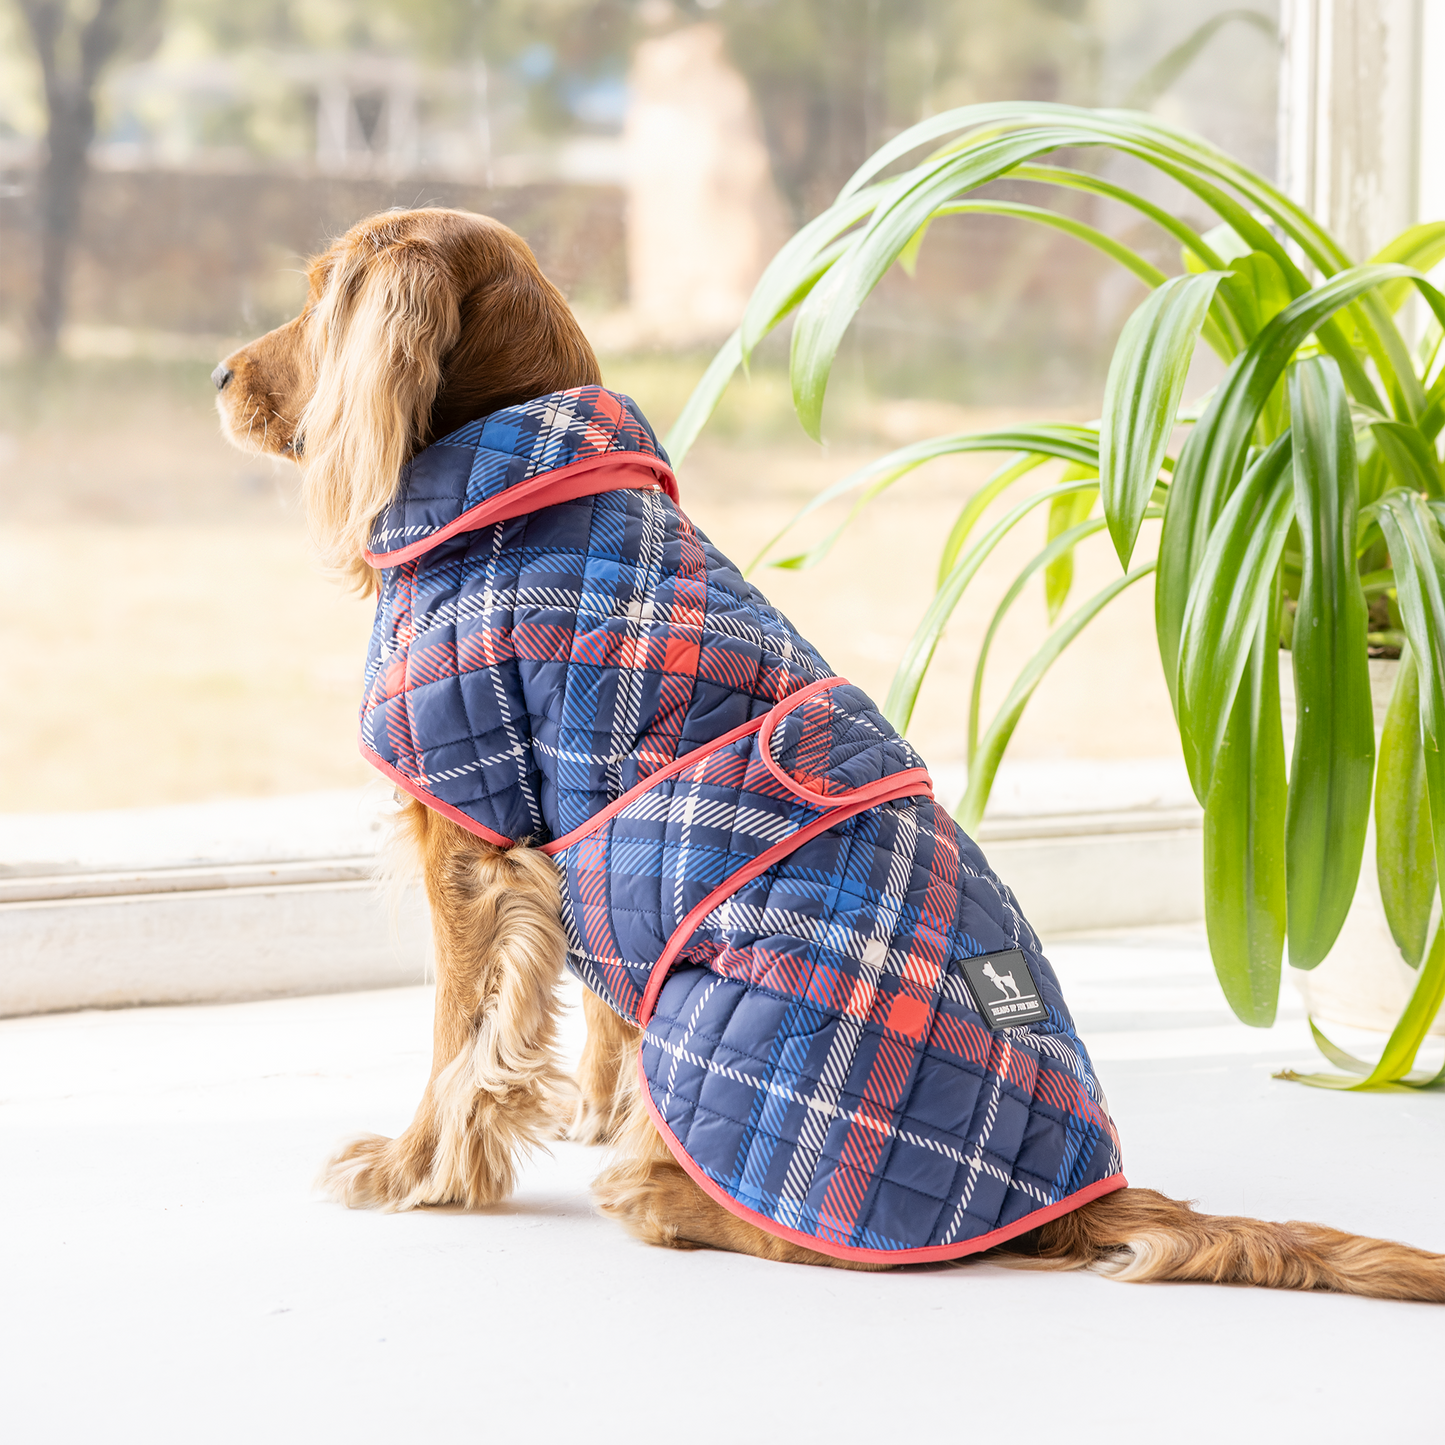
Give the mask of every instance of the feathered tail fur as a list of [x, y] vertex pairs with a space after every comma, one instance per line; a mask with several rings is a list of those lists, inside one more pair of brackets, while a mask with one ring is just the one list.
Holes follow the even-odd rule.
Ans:
[[1017, 1267], [1048, 1269], [1090, 1268], [1120, 1281], [1195, 1281], [1242, 1284], [1285, 1289], [1333, 1291], [1380, 1298], [1445, 1302], [1445, 1256], [1308, 1222], [1270, 1222], [1243, 1217], [1200, 1214], [1189, 1205], [1148, 1189], [1128, 1188], [1104, 1196], [991, 1252], [988, 1258]]

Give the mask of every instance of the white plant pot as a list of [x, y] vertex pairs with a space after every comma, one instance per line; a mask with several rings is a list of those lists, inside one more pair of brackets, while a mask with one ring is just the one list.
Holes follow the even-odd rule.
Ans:
[[[1376, 844], [1372, 809], [1359, 878], [1350, 911], [1333, 949], [1313, 970], [1291, 968], [1287, 971], [1310, 1014], [1317, 1019], [1386, 1033], [1394, 1028], [1414, 988], [1419, 973], [1405, 962], [1391, 935], [1380, 894], [1375, 854]], [[1394, 686], [1399, 662], [1372, 658], [1369, 663], [1377, 743]], [[1292, 753], [1296, 714], [1291, 655], [1280, 651], [1281, 700], [1287, 761]], [[1445, 1035], [1444, 1010], [1432, 1027], [1431, 1034]]]

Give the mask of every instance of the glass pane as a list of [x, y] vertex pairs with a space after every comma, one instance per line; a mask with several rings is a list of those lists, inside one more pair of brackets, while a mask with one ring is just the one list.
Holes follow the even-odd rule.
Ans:
[[[305, 294], [304, 260], [361, 218], [388, 207], [445, 206], [485, 212], [521, 232], [583, 321], [610, 385], [636, 396], [660, 432], [674, 419], [771, 255], [796, 226], [819, 212], [868, 153], [915, 121], [953, 106], [1000, 98], [1147, 107], [1273, 172], [1277, 7], [1128, 0], [534, 0], [226, 4], [176, 0], [159, 19], [123, 26], [94, 90], [96, 122], [87, 165], [84, 109], [48, 116], [37, 48], [18, 7], [0, 10], [0, 509], [9, 582], [0, 618], [9, 670], [0, 810], [80, 809], [357, 786], [369, 777], [353, 743], [370, 606], [321, 577], [309, 558], [293, 465], [230, 448], [218, 434], [210, 372], [237, 344], [294, 316]], [[1066, 237], [1005, 218], [972, 216], [935, 223], [912, 274], [887, 277], [846, 341], [829, 395], [823, 449], [806, 439], [791, 411], [783, 331], [735, 384], [681, 473], [684, 505], [725, 551], [745, 562], [806, 497], [890, 445], [1003, 418], [1095, 416], [1111, 344], [1143, 289], [1110, 262]], [[876, 522], [814, 572], [762, 571], [758, 580], [839, 669], [879, 698], [930, 591], [942, 535], [988, 461], [942, 465], [877, 510]], [[1176, 749], [1151, 647], [1143, 590], [1061, 669], [1055, 704], [1031, 712], [1014, 745], [1023, 754], [1154, 755]], [[941, 661], [913, 738], [933, 763], [961, 757], [960, 709], [983, 620], [963, 620]], [[1117, 206], [1080, 197], [1075, 212], [1178, 271], [1177, 250]], [[55, 62], [61, 81], [73, 70], [86, 7], [71, 4]], [[1045, 626], [1040, 602], [999, 645], [1021, 650]], [[1027, 200], [1038, 191], [1015, 181], [989, 193]], [[1200, 206], [1158, 193], [1203, 224]], [[1116, 681], [1095, 685], [1101, 657]]]

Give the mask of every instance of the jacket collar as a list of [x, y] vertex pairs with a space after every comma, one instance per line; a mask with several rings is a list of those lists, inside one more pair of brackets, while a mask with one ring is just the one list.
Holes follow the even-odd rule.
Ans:
[[542, 476], [609, 453], [634, 453], [641, 460], [660, 462], [670, 478], [666, 454], [635, 402], [623, 395], [595, 385], [547, 394], [495, 412], [467, 424], [424, 449], [403, 468], [396, 496], [373, 524], [367, 555], [374, 565], [390, 565], [402, 551], [413, 556], [441, 532], [454, 533], [465, 516], [512, 489]]

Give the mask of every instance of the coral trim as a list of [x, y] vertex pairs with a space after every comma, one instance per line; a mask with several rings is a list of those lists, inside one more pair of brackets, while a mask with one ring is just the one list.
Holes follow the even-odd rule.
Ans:
[[915, 795], [923, 791], [912, 780], [912, 771], [894, 777], [895, 790], [885, 795], [873, 795], [833, 809], [776, 844], [730, 875], [687, 914], [670, 936], [662, 953], [651, 969], [647, 986], [638, 1010], [637, 1023], [644, 1028], [654, 1013], [662, 987], [671, 968], [699, 926], [709, 913], [743, 886], [814, 837], [852, 816], [890, 798]]
[[[392, 551], [377, 553], [366, 551], [362, 554], [371, 567], [384, 568], [411, 561], [456, 535], [517, 517], [558, 503], [610, 491], [629, 489], [665, 491], [675, 504], [681, 504], [674, 472], [661, 458], [633, 452], [612, 452], [588, 457], [564, 467], [539, 474], [463, 512], [450, 523], [414, 543]], [[605, 469], [607, 474], [601, 478], [589, 475]]]
[[506, 848], [514, 847], [517, 841], [503, 836], [477, 823], [459, 810], [437, 798], [417, 782], [398, 771], [359, 738], [358, 743], [363, 758], [389, 778], [396, 785], [432, 809], [444, 815], [468, 831], [490, 843]]
[[1097, 1198], [1128, 1186], [1126, 1177], [1120, 1172], [1085, 1187], [1051, 1205], [1045, 1206], [1012, 1223], [969, 1240], [953, 1244], [897, 1250], [884, 1250], [836, 1244], [789, 1228], [752, 1209], [732, 1197], [694, 1162], [663, 1118], [652, 1097], [639, 1050], [638, 1068], [642, 1097], [651, 1119], [679, 1164], [705, 1193], [735, 1216], [768, 1233], [812, 1251], [835, 1258], [896, 1265], [926, 1263], [958, 1258], [986, 1250], [1071, 1212]]
[[926, 768], [907, 769], [884, 777], [861, 787], [832, 794], [818, 793], [804, 787], [791, 775], [782, 770], [771, 755], [771, 739], [778, 723], [805, 701], [820, 692], [849, 684], [845, 679], [836, 676], [814, 682], [785, 698], [765, 715], [759, 741], [761, 760], [768, 771], [788, 790], [810, 805], [827, 807], [843, 802], [898, 796], [893, 785], [905, 779], [911, 780], [910, 791], [931, 793], [931, 778]]
[[540, 851], [554, 855], [591, 834], [657, 784], [707, 760], [712, 754], [735, 741], [762, 728], [770, 714], [765, 714], [728, 732], [648, 775], [585, 822], [562, 837], [541, 847]]

